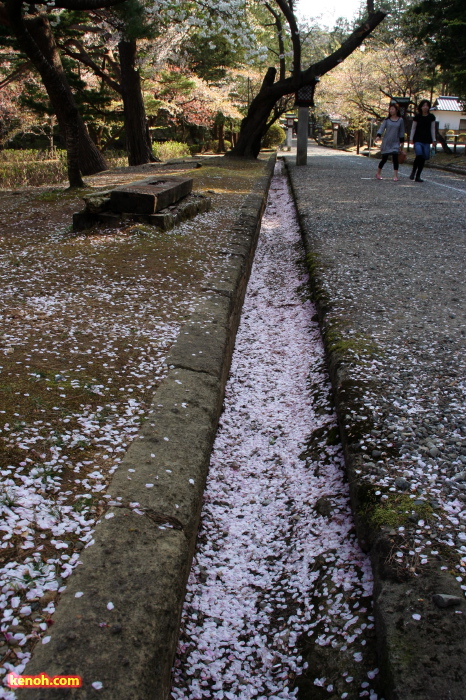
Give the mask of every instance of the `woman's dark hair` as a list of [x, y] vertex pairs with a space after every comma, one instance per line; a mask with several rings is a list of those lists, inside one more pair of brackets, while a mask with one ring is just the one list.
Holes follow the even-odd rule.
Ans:
[[420, 115], [422, 112], [422, 107], [424, 104], [428, 104], [430, 110], [431, 106], [431, 102], [429, 100], [425, 99], [424, 99], [420, 101], [417, 110]]
[[390, 118], [390, 109], [391, 107], [395, 107], [397, 116], [400, 117], [401, 115], [400, 107], [398, 103], [394, 102], [392, 102], [389, 106], [388, 114], [388, 118]]

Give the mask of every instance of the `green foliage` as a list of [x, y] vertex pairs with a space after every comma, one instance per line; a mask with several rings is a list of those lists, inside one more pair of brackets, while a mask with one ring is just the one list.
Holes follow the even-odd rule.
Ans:
[[178, 94], [189, 96], [196, 85], [194, 81], [179, 71], [171, 70], [165, 70], [160, 73], [159, 82], [161, 87], [158, 93], [159, 97], [172, 98]]
[[281, 145], [285, 141], [286, 137], [286, 133], [282, 127], [275, 123], [270, 126], [262, 141], [262, 148], [275, 148]]
[[450, 90], [462, 98], [466, 98], [466, 8], [464, 0], [423, 0], [407, 12], [405, 18], [405, 33], [424, 44], [428, 58], [434, 64], [439, 65], [444, 72], [443, 78], [447, 81]]
[[66, 160], [66, 152], [57, 150], [55, 157], [51, 158], [49, 154], [31, 149], [25, 150], [5, 150], [0, 153], [0, 188], [9, 189], [25, 186], [38, 186], [46, 184], [57, 184], [63, 182], [66, 178], [67, 173]]
[[233, 50], [230, 42], [228, 42], [224, 36], [218, 34], [205, 38], [196, 34], [190, 38], [188, 42], [182, 48], [184, 55], [183, 57], [193, 72], [208, 83], [214, 83], [222, 81], [227, 75], [226, 68], [236, 66], [241, 60], [243, 52], [240, 50]]
[[174, 141], [168, 141], [164, 143], [155, 143], [153, 147], [153, 151], [156, 157], [160, 158], [163, 161], [169, 160], [174, 158], [189, 157], [191, 154], [190, 148], [187, 144]]
[[[406, 13], [418, 0], [384, 0], [383, 4], [383, 8], [387, 13], [385, 19], [369, 37], [367, 43], [371, 46], [385, 45], [395, 44], [401, 41], [406, 41], [407, 37], [404, 28]], [[358, 19], [362, 20], [362, 13]]]

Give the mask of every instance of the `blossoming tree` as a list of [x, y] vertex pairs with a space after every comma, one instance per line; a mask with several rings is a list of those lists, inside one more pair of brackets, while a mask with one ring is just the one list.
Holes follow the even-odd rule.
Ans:
[[[268, 68], [259, 91], [251, 103], [247, 115], [243, 121], [238, 141], [231, 154], [236, 156], [255, 157], [259, 154], [262, 139], [271, 124], [277, 117], [272, 113], [277, 102], [284, 97], [297, 92], [304, 87], [310, 88], [312, 95], [321, 77], [337, 66], [354, 51], [383, 20], [386, 13], [382, 11], [374, 11], [374, 0], [367, 0], [367, 17], [343, 42], [339, 47], [329, 55], [302, 69], [302, 42], [295, 13], [295, 0], [271, 0], [266, 2], [275, 18], [280, 15], [286, 27], [291, 41], [292, 49], [289, 56], [280, 53], [280, 73], [277, 81], [277, 68], [273, 66]], [[292, 60], [289, 69], [292, 75], [286, 76], [287, 71], [284, 62], [288, 59]]]

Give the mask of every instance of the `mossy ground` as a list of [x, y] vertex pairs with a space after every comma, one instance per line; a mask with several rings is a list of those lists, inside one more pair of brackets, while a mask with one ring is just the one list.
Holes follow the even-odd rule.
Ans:
[[361, 514], [365, 516], [373, 528], [391, 528], [396, 529], [409, 523], [410, 519], [423, 520], [428, 522], [432, 518], [433, 508], [427, 501], [414, 504], [413, 499], [407, 494], [385, 491], [372, 487], [367, 493], [367, 498], [365, 503], [362, 508]]

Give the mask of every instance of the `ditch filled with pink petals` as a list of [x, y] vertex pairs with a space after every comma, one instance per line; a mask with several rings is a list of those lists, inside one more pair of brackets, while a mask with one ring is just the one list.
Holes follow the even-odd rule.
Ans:
[[277, 163], [244, 307], [226, 392], [225, 404], [212, 456], [197, 550], [188, 584], [172, 690], [174, 700], [252, 698], [265, 700], [304, 697], [376, 698], [377, 669], [374, 654], [372, 604], [372, 576], [368, 557], [362, 553], [355, 538], [341, 448], [315, 308], [310, 300], [301, 239], [294, 206], [281, 165]]

